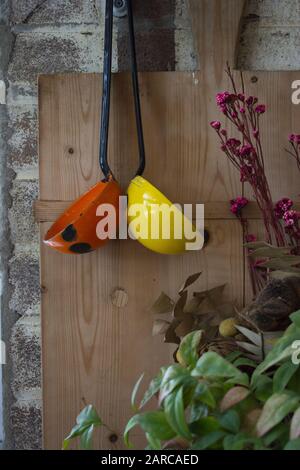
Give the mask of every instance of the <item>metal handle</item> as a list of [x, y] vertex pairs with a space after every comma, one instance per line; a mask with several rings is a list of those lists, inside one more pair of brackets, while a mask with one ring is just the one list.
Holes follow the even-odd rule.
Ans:
[[[105, 23], [104, 54], [103, 81], [102, 104], [100, 134], [99, 163], [106, 181], [114, 179], [113, 174], [110, 168], [107, 160], [108, 148], [110, 105], [111, 79], [112, 51], [113, 17], [113, 0], [106, 0]], [[136, 122], [139, 150], [139, 166], [136, 175], [142, 175], [145, 168], [145, 152], [141, 111], [139, 89], [136, 54], [134, 24], [131, 0], [126, 0], [128, 19], [131, 57], [131, 70], [135, 109]]]
[[128, 16], [129, 34], [131, 54], [131, 66], [132, 82], [134, 95], [135, 111], [137, 131], [138, 138], [139, 152], [139, 166], [136, 175], [142, 175], [144, 171], [145, 167], [145, 151], [142, 121], [140, 101], [138, 77], [137, 66], [136, 53], [135, 40], [134, 25], [132, 8], [132, 4], [131, 0], [126, 0]]
[[103, 78], [102, 106], [101, 117], [100, 136], [99, 159], [100, 166], [106, 180], [108, 181], [113, 179], [113, 175], [108, 164], [107, 158], [108, 148], [109, 123], [110, 107], [111, 76], [112, 52], [113, 15], [113, 0], [106, 0], [105, 21], [104, 55]]

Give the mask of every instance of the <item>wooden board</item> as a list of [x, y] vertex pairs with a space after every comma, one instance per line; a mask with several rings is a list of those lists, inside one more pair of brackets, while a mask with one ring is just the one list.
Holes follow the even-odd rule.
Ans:
[[[207, 202], [208, 214], [206, 225], [212, 238], [204, 251], [173, 257], [161, 256], [148, 251], [134, 241], [111, 242], [98, 252], [77, 257], [60, 255], [41, 245], [42, 324], [43, 374], [44, 447], [48, 449], [60, 448], [64, 436], [68, 433], [84, 403], [94, 403], [104, 421], [120, 436], [117, 443], [111, 444], [107, 430], [97, 434], [95, 448], [123, 448], [121, 433], [130, 415], [130, 398], [132, 387], [142, 372], [146, 372], [146, 381], [157, 372], [160, 366], [169, 362], [174, 348], [162, 344], [162, 340], [151, 336], [153, 318], [148, 308], [162, 289], [173, 297], [187, 275], [199, 271], [203, 272], [197, 287], [205, 288], [228, 283], [226, 295], [241, 305], [248, 296], [240, 225], [226, 211], [227, 201], [243, 192], [238, 175], [222, 154], [208, 122], [219, 117], [214, 100], [216, 92], [229, 88], [224, 71], [225, 58], [233, 61], [234, 45], [238, 32], [243, 3], [237, 0], [215, 0], [199, 1], [194, 0], [189, 2], [194, 11], [195, 36], [202, 52], [201, 72], [193, 73], [156, 72], [141, 74], [141, 98], [147, 154], [146, 176], [175, 202]], [[39, 81], [39, 105], [40, 201], [36, 207], [37, 218], [41, 223], [41, 236], [69, 201], [73, 200], [98, 181], [101, 175], [98, 165], [98, 133], [100, 104], [101, 76], [93, 74], [42, 76]], [[263, 128], [268, 158], [267, 167], [275, 197], [299, 194], [296, 167], [288, 162], [281, 149], [285, 142], [285, 133], [294, 129], [300, 117], [300, 107], [290, 105], [291, 82], [300, 76], [296, 72], [254, 73], [258, 80], [252, 84], [253, 73], [244, 74], [247, 87], [269, 105], [270, 113]], [[138, 157], [130, 78], [128, 74], [115, 74], [113, 78], [109, 157], [113, 170], [124, 190], [136, 170]], [[125, 289], [128, 295], [128, 305], [118, 309], [111, 303], [111, 293], [117, 288]], [[136, 447], [143, 447], [142, 434], [135, 430]], [[249, 210], [253, 219], [258, 218], [254, 203]]]

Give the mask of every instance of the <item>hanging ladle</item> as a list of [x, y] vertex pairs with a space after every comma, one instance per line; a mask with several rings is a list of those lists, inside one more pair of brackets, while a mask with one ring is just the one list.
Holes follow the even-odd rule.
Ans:
[[[188, 218], [162, 193], [153, 185], [142, 176], [145, 168], [145, 152], [140, 104], [136, 54], [133, 16], [131, 0], [126, 0], [127, 6], [131, 55], [131, 63], [135, 110], [139, 149], [139, 167], [127, 190], [128, 200], [128, 223], [131, 234], [143, 245], [150, 250], [162, 254], [178, 254], [187, 251], [192, 244], [198, 247], [197, 249], [201, 248], [203, 244], [203, 237]], [[169, 226], [164, 231], [163, 223], [169, 220]]]
[[107, 242], [108, 238], [99, 238], [96, 232], [96, 228], [101, 218], [96, 215], [97, 207], [103, 204], [110, 204], [115, 207], [116, 219], [118, 225], [118, 219], [119, 197], [121, 194], [121, 189], [114, 177], [111, 171], [107, 160], [108, 146], [109, 115], [110, 107], [111, 74], [112, 52], [113, 12], [113, 0], [106, 0], [105, 23], [104, 58], [103, 84], [102, 105], [100, 135], [99, 160], [100, 166], [105, 178], [99, 182], [88, 191], [77, 199], [53, 224], [45, 235], [44, 242], [49, 246], [63, 253], [74, 254], [86, 253], [94, 250], [102, 246]]
[[[187, 243], [201, 240], [202, 236], [195, 229], [191, 221], [154, 186], [142, 176], [145, 168], [145, 153], [139, 92], [132, 5], [131, 0], [126, 0], [128, 17], [131, 57], [131, 68], [139, 151], [139, 167], [127, 190], [128, 200], [128, 223], [131, 234], [148, 249], [163, 254], [175, 254], [182, 253], [187, 250]], [[119, 201], [121, 190], [110, 169], [107, 158], [110, 100], [112, 49], [113, 10], [113, 0], [106, 0], [105, 25], [104, 64], [100, 143], [99, 161], [104, 178], [76, 201], [65, 212], [51, 227], [46, 234], [44, 241], [47, 245], [61, 252], [74, 254], [90, 252], [104, 245], [108, 239], [98, 238], [96, 229], [99, 219], [95, 210], [102, 204], [110, 204], [114, 206], [118, 215]], [[170, 217], [169, 231], [169, 236], [165, 237], [161, 221], [165, 220]], [[154, 235], [149, 229], [146, 233], [141, 233], [140, 226], [151, 228], [154, 222], [157, 226]], [[139, 208], [139, 222], [135, 225], [137, 204]], [[169, 217], [171, 208], [173, 216]]]

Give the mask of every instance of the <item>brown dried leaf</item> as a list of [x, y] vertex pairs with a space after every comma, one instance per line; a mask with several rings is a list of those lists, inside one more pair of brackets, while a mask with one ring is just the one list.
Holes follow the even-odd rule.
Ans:
[[158, 319], [154, 321], [152, 331], [152, 335], [154, 336], [166, 333], [170, 325], [170, 322], [164, 320]]
[[185, 313], [184, 312], [184, 308], [186, 304], [188, 294], [187, 291], [184, 291], [179, 298], [175, 305], [173, 313], [174, 318], [180, 319], [184, 318]]
[[231, 302], [227, 302], [225, 303], [220, 305], [220, 307], [218, 307], [218, 311], [220, 315], [223, 319], [231, 318], [236, 316], [236, 310], [234, 304], [230, 303]]
[[209, 313], [215, 313], [216, 311], [215, 306], [214, 306], [209, 298], [204, 298], [204, 300], [201, 300], [197, 312], [195, 312], [195, 314], [200, 315], [205, 315]]
[[203, 273], [199, 272], [189, 276], [186, 280], [182, 286], [179, 291], [179, 295], [180, 295], [191, 285], [196, 282], [196, 281], [200, 276]]
[[184, 308], [184, 313], [188, 313], [193, 314], [197, 313], [197, 312], [202, 301], [202, 300], [193, 296], [192, 298], [188, 300]]
[[246, 388], [241, 386], [236, 386], [228, 391], [223, 398], [220, 404], [220, 411], [223, 412], [229, 409], [237, 404], [246, 398], [250, 393], [249, 389]]
[[166, 294], [163, 291], [158, 298], [152, 306], [151, 310], [156, 314], [162, 314], [169, 313], [173, 310], [174, 304], [173, 300]]
[[175, 330], [179, 324], [181, 322], [177, 320], [173, 320], [165, 334], [164, 341], [165, 343], [176, 344], [180, 344], [180, 338], [176, 335]]
[[200, 292], [196, 292], [195, 291], [194, 296], [201, 299], [203, 297], [209, 300], [214, 307], [218, 306], [221, 302], [222, 304], [222, 298], [224, 290], [226, 284], [224, 284], [205, 291]]
[[185, 336], [192, 331], [193, 331], [195, 322], [193, 316], [189, 314], [185, 314], [185, 316], [183, 320], [178, 326], [175, 330], [176, 335], [180, 337], [184, 337]]

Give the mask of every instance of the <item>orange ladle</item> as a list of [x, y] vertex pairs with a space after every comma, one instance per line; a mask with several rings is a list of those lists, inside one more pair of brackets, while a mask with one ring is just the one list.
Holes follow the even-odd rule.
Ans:
[[116, 223], [118, 227], [119, 196], [121, 195], [121, 189], [114, 177], [107, 161], [109, 121], [111, 80], [112, 46], [113, 18], [113, 0], [107, 0], [106, 4], [105, 21], [104, 62], [102, 104], [99, 155], [99, 161], [101, 169], [104, 175], [104, 179], [99, 182], [88, 191], [77, 199], [54, 223], [47, 232], [44, 238], [44, 243], [53, 248], [63, 253], [72, 254], [78, 254], [90, 252], [102, 246], [107, 242], [109, 238], [99, 238], [96, 232], [96, 228], [101, 219], [96, 213], [98, 206], [102, 204], [109, 204], [115, 207]]

